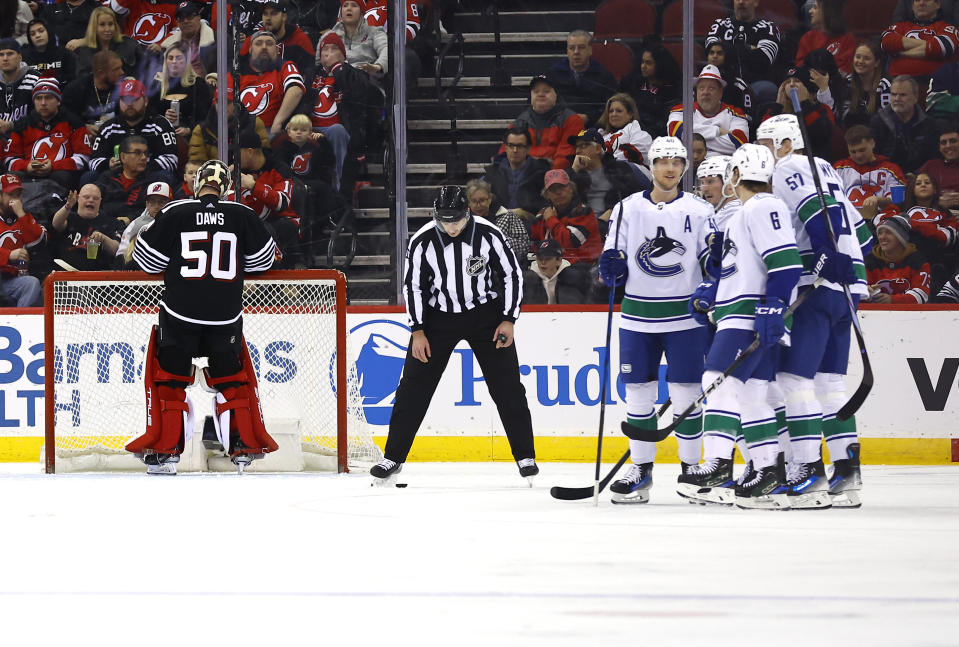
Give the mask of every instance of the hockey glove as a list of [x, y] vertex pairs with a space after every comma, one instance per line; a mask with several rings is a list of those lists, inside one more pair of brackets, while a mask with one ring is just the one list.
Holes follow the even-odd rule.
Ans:
[[707, 237], [707, 241], [709, 249], [706, 264], [706, 273], [714, 279], [719, 279], [721, 271], [724, 242], [724, 236], [723, 232], [713, 232]]
[[778, 297], [767, 296], [761, 298], [757, 304], [755, 310], [754, 330], [758, 334], [761, 348], [767, 348], [775, 345], [785, 334], [785, 328], [784, 317], [787, 305]]
[[600, 258], [599, 267], [599, 274], [605, 284], [610, 288], [625, 284], [628, 273], [627, 257], [623, 251], [616, 249], [608, 249], [603, 252]]
[[704, 282], [699, 285], [690, 298], [688, 306], [689, 313], [698, 324], [705, 326], [710, 324], [708, 313], [715, 303], [716, 294], [718, 289], [718, 283], [710, 282]]
[[814, 269], [815, 273], [826, 280], [834, 283], [850, 285], [856, 283], [857, 279], [851, 257], [840, 252], [821, 248], [816, 251], [816, 259]]

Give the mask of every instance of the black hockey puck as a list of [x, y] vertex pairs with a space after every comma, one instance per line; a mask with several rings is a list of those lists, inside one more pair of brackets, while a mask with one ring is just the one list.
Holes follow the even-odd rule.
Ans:
[[396, 482], [395, 487], [400, 488], [405, 488], [409, 485], [406, 483], [397, 483]]
[[507, 343], [508, 339], [506, 335], [501, 333], [502, 334], [499, 334], [497, 338], [498, 342], [503, 343], [503, 344]]

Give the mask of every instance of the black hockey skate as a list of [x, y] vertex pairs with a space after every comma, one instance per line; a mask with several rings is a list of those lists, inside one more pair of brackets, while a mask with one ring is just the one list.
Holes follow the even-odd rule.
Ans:
[[780, 453], [776, 464], [756, 469], [741, 483], [737, 483], [735, 490], [735, 502], [737, 507], [745, 509], [788, 510], [789, 503], [785, 487], [785, 475], [784, 456]]
[[397, 475], [402, 471], [403, 463], [398, 463], [389, 459], [383, 458], [370, 469], [370, 474], [373, 478], [373, 486], [387, 486], [396, 484]]
[[815, 462], [796, 465], [792, 477], [787, 480], [786, 489], [790, 509], [829, 509], [832, 505], [829, 494], [829, 484], [827, 480], [824, 466], [821, 458]]
[[619, 504], [646, 503], [649, 499], [649, 494], [652, 484], [652, 473], [653, 463], [632, 464], [624, 477], [615, 481], [609, 486], [612, 493], [612, 503]]
[[539, 474], [540, 469], [533, 458], [525, 458], [517, 461], [520, 476], [526, 478], [530, 487], [533, 487], [533, 477]]
[[834, 460], [832, 474], [829, 479], [829, 493], [834, 507], [855, 508], [861, 507], [860, 491], [862, 487], [860, 464], [860, 443], [853, 443], [848, 446], [846, 452], [848, 458]]
[[177, 464], [180, 460], [180, 456], [176, 454], [151, 453], [143, 455], [136, 455], [147, 465], [147, 475], [177, 475]]
[[678, 477], [677, 493], [692, 503], [706, 504], [710, 503], [726, 505], [732, 505], [734, 501], [733, 461], [731, 459], [713, 458], [693, 467]]

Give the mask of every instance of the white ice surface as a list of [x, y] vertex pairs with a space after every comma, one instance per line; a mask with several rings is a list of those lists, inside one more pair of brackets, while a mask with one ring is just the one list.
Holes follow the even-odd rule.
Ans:
[[658, 465], [650, 504], [614, 507], [605, 492], [597, 509], [591, 501], [561, 502], [548, 496], [550, 485], [585, 486], [592, 482], [592, 465], [545, 463], [533, 489], [527, 489], [511, 463], [410, 464], [401, 475], [409, 488], [371, 488], [367, 475], [182, 475], [172, 478], [135, 475], [41, 475], [37, 466], [0, 465], [0, 645], [344, 645], [543, 646], [748, 645], [959, 645], [959, 469], [947, 467], [866, 467], [863, 509], [810, 512], [743, 511], [688, 505], [673, 492], [678, 465]]

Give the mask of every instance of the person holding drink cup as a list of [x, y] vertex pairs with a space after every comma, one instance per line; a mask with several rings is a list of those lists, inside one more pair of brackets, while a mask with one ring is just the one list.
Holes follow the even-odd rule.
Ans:
[[42, 285], [36, 277], [29, 275], [28, 268], [30, 257], [29, 249], [42, 244], [46, 237], [46, 230], [37, 223], [33, 216], [25, 211], [21, 201], [23, 189], [20, 178], [13, 174], [8, 173], [0, 176], [0, 293], [18, 307], [33, 307], [42, 305]]
[[54, 246], [53, 255], [54, 263], [64, 270], [106, 270], [111, 268], [126, 223], [122, 220], [104, 215], [100, 210], [102, 199], [100, 189], [94, 184], [84, 184], [79, 192], [71, 190], [64, 205], [53, 215], [52, 222]]

